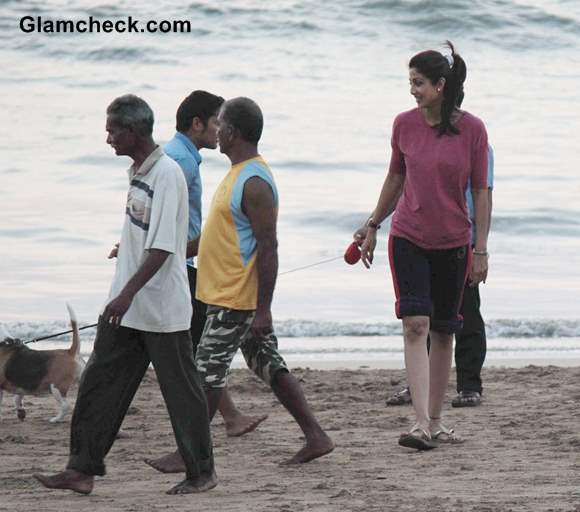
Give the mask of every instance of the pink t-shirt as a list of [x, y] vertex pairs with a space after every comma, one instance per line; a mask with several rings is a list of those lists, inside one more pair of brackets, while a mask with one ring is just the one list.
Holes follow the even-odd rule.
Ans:
[[470, 244], [470, 224], [465, 195], [469, 177], [474, 189], [487, 189], [488, 142], [484, 123], [479, 119], [463, 110], [456, 124], [461, 134], [438, 135], [438, 130], [428, 125], [419, 109], [414, 109], [400, 114], [395, 118], [391, 141], [392, 151], [389, 173], [403, 174], [405, 178], [403, 191], [392, 220], [391, 234], [408, 240], [425, 249], [445, 249]]

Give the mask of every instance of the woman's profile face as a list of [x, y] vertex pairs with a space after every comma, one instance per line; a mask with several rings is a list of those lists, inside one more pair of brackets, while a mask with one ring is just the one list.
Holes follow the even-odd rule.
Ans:
[[424, 75], [419, 72], [416, 68], [410, 68], [409, 73], [410, 93], [415, 99], [419, 108], [430, 108], [438, 106], [441, 104], [443, 96], [444, 79], [442, 79], [435, 85]]

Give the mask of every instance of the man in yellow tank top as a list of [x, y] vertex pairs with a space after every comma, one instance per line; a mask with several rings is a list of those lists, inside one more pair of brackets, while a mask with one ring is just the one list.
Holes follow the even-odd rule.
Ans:
[[286, 462], [291, 464], [308, 462], [333, 451], [333, 442], [322, 429], [310, 409], [298, 381], [292, 376], [278, 350], [272, 324], [271, 305], [278, 269], [276, 225], [277, 221], [278, 195], [272, 174], [267, 164], [258, 152], [258, 143], [263, 129], [263, 118], [259, 105], [247, 98], [236, 98], [223, 104], [218, 115], [218, 140], [220, 149], [230, 160], [233, 165], [218, 187], [215, 193], [199, 244], [198, 261], [199, 275], [196, 294], [197, 299], [208, 304], [207, 321], [197, 352], [196, 364], [207, 395], [210, 418], [215, 415], [226, 381], [227, 371], [236, 352], [241, 348], [248, 367], [270, 386], [277, 397], [299, 424], [305, 436], [305, 446]]

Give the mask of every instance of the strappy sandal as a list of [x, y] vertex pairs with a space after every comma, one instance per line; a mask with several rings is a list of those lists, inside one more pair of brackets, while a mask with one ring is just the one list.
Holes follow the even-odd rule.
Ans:
[[401, 446], [410, 448], [422, 451], [429, 450], [436, 448], [437, 444], [433, 442], [432, 437], [427, 431], [419, 427], [415, 427], [410, 432], [401, 434], [397, 443]]
[[431, 435], [432, 440], [439, 444], [447, 444], [452, 445], [463, 444], [465, 441], [463, 437], [458, 434], [452, 429], [448, 429], [441, 425], [440, 429], [433, 433]]

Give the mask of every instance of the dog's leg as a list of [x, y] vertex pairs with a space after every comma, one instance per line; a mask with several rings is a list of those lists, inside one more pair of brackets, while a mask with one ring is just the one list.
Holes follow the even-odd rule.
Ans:
[[24, 395], [16, 394], [14, 399], [15, 405], [17, 412], [17, 416], [20, 421], [24, 420], [26, 416], [26, 411], [24, 407], [23, 406], [23, 396]]
[[60, 410], [58, 414], [54, 417], [49, 420], [52, 423], [59, 422], [63, 421], [65, 415], [70, 409], [70, 407], [66, 400], [62, 395], [58, 389], [51, 383], [50, 388], [53, 397], [56, 399], [60, 406]]

